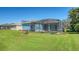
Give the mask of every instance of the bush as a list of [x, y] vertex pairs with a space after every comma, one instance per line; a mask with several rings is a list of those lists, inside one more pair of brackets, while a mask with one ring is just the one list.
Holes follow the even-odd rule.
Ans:
[[66, 32], [71, 32], [71, 30], [70, 29], [66, 29]]
[[74, 28], [76, 32], [79, 32], [79, 23], [77, 23]]

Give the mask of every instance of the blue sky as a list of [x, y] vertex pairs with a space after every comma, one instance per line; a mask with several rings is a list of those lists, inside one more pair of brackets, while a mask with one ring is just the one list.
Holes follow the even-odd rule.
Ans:
[[62, 20], [67, 18], [68, 16], [68, 11], [72, 8], [70, 7], [0, 7], [0, 24], [5, 23], [10, 23], [21, 22], [23, 20], [29, 21], [30, 20], [38, 20], [46, 18], [51, 18], [58, 19]]

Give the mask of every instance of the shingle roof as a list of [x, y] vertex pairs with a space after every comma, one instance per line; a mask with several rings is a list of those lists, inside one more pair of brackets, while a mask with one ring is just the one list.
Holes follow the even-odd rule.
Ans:
[[57, 19], [53, 19], [49, 18], [48, 19], [44, 19], [37, 21], [31, 23], [44, 23], [42, 24], [51, 23], [57, 23], [61, 20]]

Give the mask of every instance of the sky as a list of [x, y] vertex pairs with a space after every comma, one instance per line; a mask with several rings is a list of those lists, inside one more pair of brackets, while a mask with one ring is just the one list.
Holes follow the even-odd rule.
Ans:
[[48, 18], [58, 19], [62, 20], [67, 19], [68, 15], [68, 11], [72, 8], [70, 7], [0, 7], [0, 24], [9, 23], [17, 23], [23, 21], [21, 20], [29, 21], [34, 20], [38, 20]]

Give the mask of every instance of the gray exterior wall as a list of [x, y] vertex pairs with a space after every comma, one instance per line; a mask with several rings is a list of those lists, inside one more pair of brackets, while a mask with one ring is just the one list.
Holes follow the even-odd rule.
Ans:
[[57, 24], [46, 24], [46, 26], [45, 28], [45, 24], [35, 24], [35, 32], [48, 31], [61, 31], [60, 27], [61, 29], [61, 25], [59, 23]]

